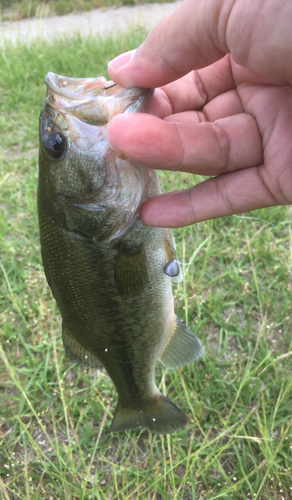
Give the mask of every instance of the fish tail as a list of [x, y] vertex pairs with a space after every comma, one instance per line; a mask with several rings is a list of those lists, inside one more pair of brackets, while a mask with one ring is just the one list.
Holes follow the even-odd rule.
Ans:
[[150, 401], [148, 405], [143, 405], [143, 408], [123, 407], [120, 402], [118, 402], [110, 430], [112, 432], [116, 432], [132, 430], [139, 430], [143, 428], [148, 428], [151, 432], [159, 434], [165, 434], [170, 433], [186, 425], [187, 421], [187, 418], [182, 411], [165, 396], [160, 393]]

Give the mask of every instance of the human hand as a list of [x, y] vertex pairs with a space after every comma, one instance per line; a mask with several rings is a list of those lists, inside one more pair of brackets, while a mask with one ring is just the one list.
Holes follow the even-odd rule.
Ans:
[[189, 172], [213, 177], [189, 189], [164, 194], [146, 201], [141, 207], [140, 216], [144, 224], [166, 227], [179, 227], [212, 218], [216, 218], [264, 207], [292, 203], [292, 0], [266, 0], [262, 3], [251, 0], [185, 0], [175, 12], [161, 21], [135, 53], [124, 54], [109, 64], [108, 72], [111, 79], [125, 87], [138, 86], [151, 87], [164, 86], [155, 90], [148, 114], [119, 115], [112, 120], [108, 127], [108, 138], [112, 145], [134, 160], [153, 168]]

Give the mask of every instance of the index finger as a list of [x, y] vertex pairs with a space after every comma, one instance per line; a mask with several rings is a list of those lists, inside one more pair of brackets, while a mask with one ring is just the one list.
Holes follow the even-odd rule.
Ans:
[[230, 56], [226, 55], [225, 57], [210, 66], [189, 73], [180, 79], [166, 85], [155, 90], [153, 97], [152, 97], [148, 113], [157, 115], [161, 118], [188, 110], [199, 110], [216, 97], [229, 91], [235, 88], [234, 80], [231, 67]]

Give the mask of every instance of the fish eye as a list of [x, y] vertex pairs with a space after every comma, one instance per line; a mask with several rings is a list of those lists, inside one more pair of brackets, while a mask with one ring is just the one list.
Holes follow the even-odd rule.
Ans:
[[65, 138], [59, 133], [51, 133], [46, 136], [45, 141], [45, 146], [49, 154], [54, 158], [60, 158], [65, 150], [66, 144]]

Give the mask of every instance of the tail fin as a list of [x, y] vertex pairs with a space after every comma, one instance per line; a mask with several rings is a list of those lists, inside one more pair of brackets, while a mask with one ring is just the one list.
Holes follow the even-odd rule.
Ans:
[[112, 432], [117, 432], [129, 430], [138, 430], [147, 427], [152, 433], [165, 434], [170, 433], [186, 425], [187, 419], [183, 412], [165, 396], [160, 393], [151, 401], [141, 409], [124, 407], [118, 402], [110, 430]]

